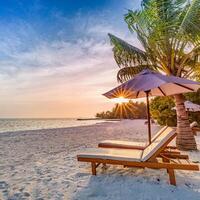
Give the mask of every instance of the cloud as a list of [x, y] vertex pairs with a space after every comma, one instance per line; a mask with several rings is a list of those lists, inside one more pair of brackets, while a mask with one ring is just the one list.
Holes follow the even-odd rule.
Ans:
[[[76, 98], [77, 105], [84, 101], [94, 100], [99, 103], [102, 102], [101, 94], [113, 86], [117, 84], [116, 79], [117, 66], [113, 58], [111, 47], [107, 35], [109, 31], [123, 38], [127, 37], [128, 32], [117, 27], [115, 23], [113, 24], [113, 17], [110, 22], [107, 16], [102, 16], [86, 15], [79, 13], [71, 19], [59, 13], [55, 12], [51, 14], [55, 24], [56, 29], [47, 32], [48, 36], [43, 35], [38, 27], [41, 27], [37, 23], [33, 24], [25, 20], [17, 19], [7, 22], [0, 21], [0, 75], [0, 81], [1, 87], [0, 91], [2, 95], [1, 100], [4, 105], [11, 105], [14, 97], [15, 103], [26, 104], [29, 102], [68, 102], [70, 108], [70, 102]], [[71, 114], [75, 115], [72, 110], [70, 112]], [[15, 109], [11, 106], [10, 109]]]

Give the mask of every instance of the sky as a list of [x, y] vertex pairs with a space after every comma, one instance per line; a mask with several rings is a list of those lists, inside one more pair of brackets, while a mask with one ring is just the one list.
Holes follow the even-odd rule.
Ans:
[[126, 14], [128, 9], [136, 9], [140, 7], [140, 2], [136, 0], [39, 0], [0, 0], [0, 108], [0, 118], [40, 118], [79, 117], [92, 117], [98, 112], [112, 108], [113, 102], [101, 95], [119, 84], [116, 78], [118, 67], [114, 60], [110, 43], [107, 33], [111, 33], [130, 42], [136, 46], [141, 46], [134, 35], [130, 33], [123, 19], [123, 15]]

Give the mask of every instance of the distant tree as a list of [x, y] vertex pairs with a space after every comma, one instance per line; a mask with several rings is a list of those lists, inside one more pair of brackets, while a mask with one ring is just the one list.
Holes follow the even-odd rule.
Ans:
[[103, 120], [106, 116], [106, 114], [103, 110], [103, 112], [97, 113], [96, 116], [98, 118], [102, 118]]
[[96, 114], [96, 117], [104, 119], [143, 119], [147, 117], [146, 114], [146, 104], [142, 102], [140, 103], [137, 102], [135, 103], [131, 101], [130, 101], [127, 103], [117, 104], [113, 107], [111, 111], [107, 111], [101, 112]]

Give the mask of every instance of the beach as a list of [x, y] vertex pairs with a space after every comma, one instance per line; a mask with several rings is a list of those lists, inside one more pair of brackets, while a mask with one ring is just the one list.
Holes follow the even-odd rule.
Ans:
[[[89, 147], [96, 147], [99, 141], [107, 139], [119, 139], [131, 141], [147, 141], [147, 125], [144, 125], [144, 120], [123, 120], [119, 122], [107, 122], [84, 126], [76, 127], [61, 128], [37, 130], [12, 132], [0, 134], [0, 200], [44, 200], [48, 199], [57, 200], [126, 200], [137, 199], [145, 200], [164, 199], [179, 199], [183, 200], [190, 199], [200, 199], [200, 172], [192, 171], [176, 171], [177, 187], [168, 184], [168, 176], [165, 170], [126, 168], [119, 166], [110, 166], [107, 170], [99, 168], [97, 171], [97, 176], [91, 176], [90, 164], [77, 162], [76, 157], [77, 153]], [[200, 151], [189, 152], [191, 160], [196, 162], [200, 162]], [[161, 127], [157, 125], [152, 125], [152, 133], [158, 131]], [[196, 138], [198, 145], [198, 149], [200, 149], [200, 133]]]

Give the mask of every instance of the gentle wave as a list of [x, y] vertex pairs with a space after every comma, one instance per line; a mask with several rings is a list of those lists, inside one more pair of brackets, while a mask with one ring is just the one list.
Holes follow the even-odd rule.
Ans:
[[105, 122], [102, 120], [84, 120], [78, 121], [75, 119], [0, 119], [0, 133], [5, 132], [21, 131], [28, 130], [50, 129], [55, 128], [59, 128], [72, 127], [81, 126], [90, 125], [102, 122]]

